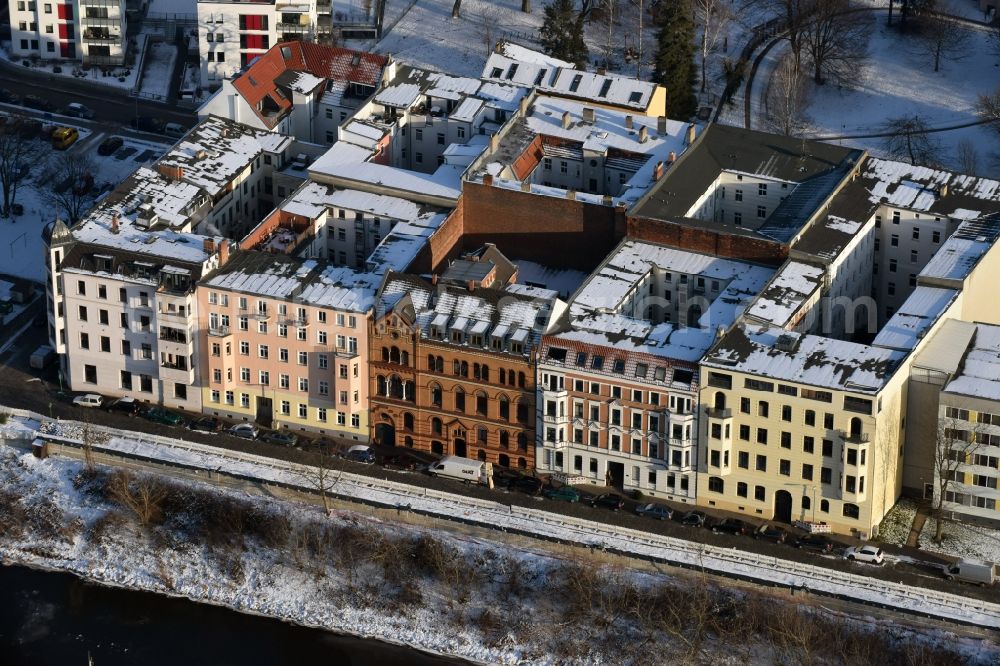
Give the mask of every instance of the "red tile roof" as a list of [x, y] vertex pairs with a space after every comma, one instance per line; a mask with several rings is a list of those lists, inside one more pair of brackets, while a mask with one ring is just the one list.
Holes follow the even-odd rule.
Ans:
[[[306, 71], [318, 77], [378, 87], [382, 69], [389, 60], [381, 55], [307, 42], [294, 41], [278, 43], [258, 58], [242, 73], [233, 80], [234, 87], [247, 101], [267, 127], [273, 128], [292, 106], [291, 100], [276, 92], [277, 88], [275, 81], [285, 71]], [[258, 104], [267, 99], [267, 106], [274, 106], [277, 112], [268, 114], [258, 108]]]

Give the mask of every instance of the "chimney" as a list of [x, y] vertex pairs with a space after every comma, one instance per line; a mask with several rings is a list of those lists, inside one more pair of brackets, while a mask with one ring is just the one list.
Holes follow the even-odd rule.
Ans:
[[438, 283], [439, 276], [435, 273], [431, 275], [431, 284], [433, 285], [437, 285]]
[[531, 190], [531, 182], [529, 181], [522, 181], [521, 184], [521, 191], [524, 192], [530, 192]]
[[599, 67], [596, 73], [600, 76], [605, 76], [607, 72], [606, 68], [604, 67]]
[[662, 161], [658, 161], [654, 168], [653, 178], [654, 182], [659, 181], [662, 177], [664, 173], [665, 169], [665, 165]]
[[219, 258], [220, 266], [226, 264], [229, 258], [229, 239], [223, 239], [219, 245]]
[[483, 176], [483, 185], [489, 187], [493, 186], [493, 175], [491, 174], [487, 174]]
[[667, 118], [664, 116], [659, 116], [657, 119], [657, 131], [659, 135], [663, 136], [667, 134]]
[[567, 199], [572, 201], [576, 200], [576, 192], [572, 190], [567, 190], [566, 195]]
[[208, 254], [213, 254], [215, 251], [215, 242], [214, 238], [208, 237], [203, 239], [203, 250]]
[[527, 94], [523, 97], [522, 97], [519, 103], [519, 112], [521, 117], [524, 118], [528, 116], [529, 104], [529, 97]]
[[949, 187], [947, 181], [946, 183], [941, 184], [938, 190], [938, 196], [943, 198], [947, 196], [949, 191]]
[[470, 293], [475, 291], [476, 287], [476, 283], [474, 280], [471, 280], [467, 281], [467, 288]]
[[613, 203], [613, 197], [610, 195], [604, 195], [602, 199], [602, 201], [603, 205], [611, 207]]
[[498, 134], [493, 134], [490, 138], [490, 152], [492, 153], [497, 151], [499, 146], [499, 138]]
[[676, 152], [672, 151], [671, 150], [668, 156], [668, 164], [672, 164], [676, 161], [677, 157]]
[[595, 109], [588, 107], [584, 107], [582, 112], [583, 122], [595, 123]]
[[644, 125], [639, 128], [639, 143], [643, 143], [647, 142], [648, 138], [648, 128]]
[[633, 129], [633, 116], [631, 115], [626, 115], [625, 118], [625, 128], [630, 130]]
[[566, 111], [562, 114], [561, 125], [563, 129], [568, 129], [571, 123], [571, 117], [570, 112]]
[[686, 145], [690, 146], [694, 142], [696, 135], [696, 125], [693, 123], [689, 123], [686, 134]]
[[117, 213], [112, 216], [111, 221], [111, 232], [114, 234], [118, 234], [120, 230], [119, 223], [120, 218]]

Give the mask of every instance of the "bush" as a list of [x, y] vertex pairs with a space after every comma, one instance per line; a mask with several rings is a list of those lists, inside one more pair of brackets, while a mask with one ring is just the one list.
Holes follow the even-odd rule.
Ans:
[[7, 423], [9, 416], [9, 414], [5, 413], [0, 413], [0, 425], [3, 425]]

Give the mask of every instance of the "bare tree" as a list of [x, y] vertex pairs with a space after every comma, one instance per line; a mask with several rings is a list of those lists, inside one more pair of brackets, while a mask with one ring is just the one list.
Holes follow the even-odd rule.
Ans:
[[162, 505], [168, 494], [168, 489], [159, 479], [151, 475], [134, 476], [128, 470], [118, 470], [113, 474], [108, 483], [108, 491], [111, 498], [116, 502], [131, 511], [141, 526], [147, 526], [158, 522], [162, 516]]
[[823, 84], [830, 75], [843, 82], [856, 79], [863, 69], [862, 65], [867, 57], [868, 48], [873, 22], [868, 12], [855, 12], [850, 0], [816, 0], [810, 13], [810, 17], [800, 27], [800, 37], [802, 48], [809, 59], [813, 72], [813, 79], [818, 84]]
[[604, 48], [604, 66], [610, 70], [612, 67], [612, 54], [618, 42], [614, 33], [615, 18], [619, 0], [600, 0], [607, 27], [607, 36]]
[[[956, 61], [964, 59], [971, 55], [967, 31], [961, 24], [950, 18], [937, 13], [925, 12], [916, 21], [915, 30], [912, 35], [911, 48], [918, 54], [922, 54], [932, 60], [934, 73], [939, 71], [942, 60], [949, 60]], [[941, 9], [947, 11], [947, 6]]]
[[312, 464], [305, 465], [303, 470], [299, 475], [302, 481], [310, 488], [320, 495], [325, 512], [330, 512], [329, 494], [338, 483], [343, 472], [328, 443], [321, 442], [320, 449]]
[[79, 152], [55, 153], [45, 166], [41, 176], [36, 181], [36, 188], [44, 203], [66, 215], [69, 225], [78, 221], [92, 202], [91, 187], [93, 183], [93, 175], [96, 171], [94, 162], [89, 153]]
[[637, 9], [637, 22], [636, 39], [637, 43], [636, 54], [636, 78], [642, 80], [643, 78], [643, 29], [645, 18], [645, 13], [646, 9], [644, 0], [629, 0]]
[[501, 23], [501, 9], [495, 5], [488, 5], [479, 16], [477, 21], [479, 34], [483, 42], [487, 59], [494, 50]]
[[807, 127], [808, 119], [805, 111], [808, 106], [808, 93], [802, 73], [795, 68], [793, 60], [790, 56], [783, 59], [775, 70], [770, 80], [766, 98], [767, 121], [773, 130], [787, 136], [799, 135]]
[[453, 5], [452, 12], [452, 18], [461, 18], [461, 8], [462, 0], [455, 0]]
[[953, 408], [946, 408], [946, 417], [938, 419], [934, 455], [934, 476], [935, 484], [932, 510], [936, 521], [935, 541], [940, 543], [943, 532], [943, 509], [948, 493], [962, 466], [971, 463], [972, 458], [981, 446], [980, 438], [983, 428], [980, 423], [970, 423], [968, 410]]
[[997, 131], [1000, 131], [1000, 87], [993, 92], [989, 93], [980, 94], [977, 100], [976, 107], [977, 114], [984, 120], [989, 122]]
[[907, 159], [912, 165], [931, 165], [936, 163], [936, 156], [939, 150], [938, 142], [931, 138], [927, 124], [921, 117], [916, 115], [889, 118], [881, 127], [881, 131], [889, 135], [884, 139], [883, 146], [887, 154], [894, 159]]
[[[785, 38], [788, 40], [794, 64], [797, 70], [801, 66], [802, 44], [802, 29], [811, 19], [817, 3], [822, 4], [822, 0], [747, 0], [743, 6], [747, 8], [758, 7], [777, 17], [785, 31]], [[760, 14], [746, 12], [748, 16]]]
[[696, 21], [701, 32], [699, 46], [701, 62], [701, 92], [706, 92], [708, 63], [710, 56], [714, 51], [725, 34], [731, 20], [730, 3], [720, 0], [692, 0]]
[[973, 141], [967, 139], [963, 139], [957, 144], [956, 155], [960, 170], [963, 174], [976, 175], [979, 170], [979, 157], [978, 152]]
[[15, 203], [18, 187], [27, 174], [27, 169], [33, 150], [30, 128], [25, 118], [21, 116], [12, 116], [7, 118], [7, 122], [0, 126], [0, 186], [3, 190], [2, 215], [7, 217], [10, 213], [11, 204]]

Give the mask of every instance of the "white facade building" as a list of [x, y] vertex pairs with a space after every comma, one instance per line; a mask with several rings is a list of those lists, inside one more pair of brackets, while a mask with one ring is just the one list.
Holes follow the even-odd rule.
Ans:
[[16, 58], [37, 58], [55, 60], [76, 60], [95, 65], [119, 65], [123, 63], [127, 46], [125, 0], [82, 0], [78, 3], [46, 2], [42, 0], [9, 0], [11, 35], [11, 54]]

